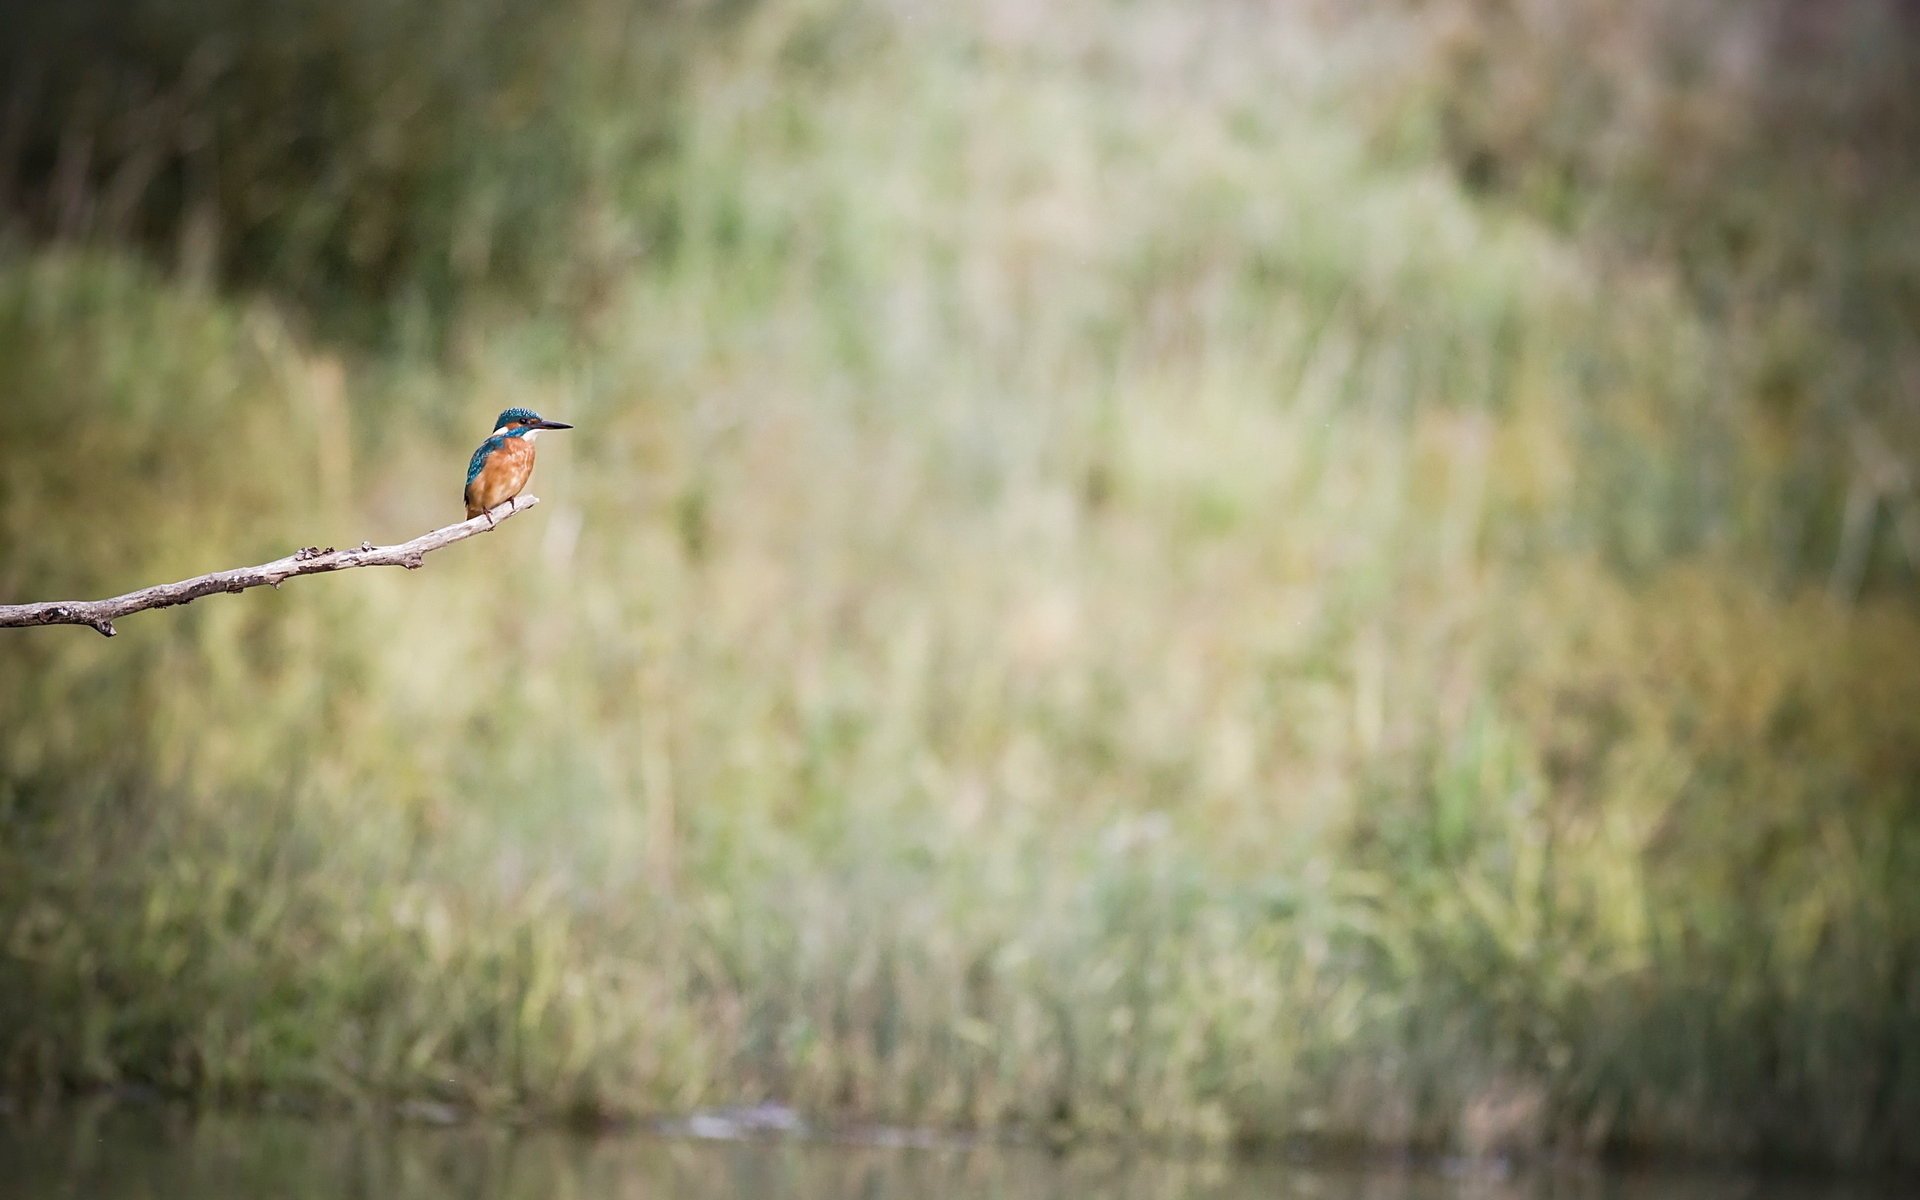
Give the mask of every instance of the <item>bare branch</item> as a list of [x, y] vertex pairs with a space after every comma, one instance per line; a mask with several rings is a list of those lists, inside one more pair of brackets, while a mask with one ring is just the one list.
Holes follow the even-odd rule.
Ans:
[[365, 542], [353, 549], [306, 547], [288, 556], [261, 565], [215, 572], [172, 583], [157, 585], [101, 601], [56, 601], [0, 606], [0, 628], [69, 624], [89, 626], [105, 636], [115, 636], [114, 620], [132, 613], [178, 605], [218, 593], [235, 593], [259, 586], [278, 586], [288, 578], [369, 566], [397, 566], [418, 570], [425, 554], [491, 529], [496, 524], [539, 503], [535, 496], [520, 496], [482, 515], [435, 530], [407, 542], [390, 546], [376, 546]]

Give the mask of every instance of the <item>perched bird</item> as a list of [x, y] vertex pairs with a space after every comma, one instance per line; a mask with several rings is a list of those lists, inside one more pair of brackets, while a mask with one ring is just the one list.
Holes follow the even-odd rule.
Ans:
[[516, 407], [503, 411], [496, 420], [493, 432], [473, 454], [468, 468], [464, 493], [467, 518], [472, 519], [517, 496], [529, 480], [535, 464], [535, 441], [542, 431], [570, 429], [571, 425], [545, 419], [528, 409]]

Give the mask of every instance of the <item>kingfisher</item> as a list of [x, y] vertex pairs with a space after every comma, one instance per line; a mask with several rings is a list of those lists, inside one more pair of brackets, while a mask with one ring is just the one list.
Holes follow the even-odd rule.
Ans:
[[516, 497], [528, 482], [535, 464], [535, 442], [541, 431], [572, 429], [570, 424], [545, 419], [527, 408], [515, 407], [502, 411], [495, 422], [493, 431], [474, 453], [468, 468], [464, 495], [467, 519], [490, 512], [493, 508]]

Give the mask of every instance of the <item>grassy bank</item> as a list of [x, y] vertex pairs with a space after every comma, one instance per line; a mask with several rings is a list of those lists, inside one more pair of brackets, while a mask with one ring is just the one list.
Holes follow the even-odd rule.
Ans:
[[[1846, 453], [1764, 392], [1786, 334], [1733, 319], [1674, 256], [1473, 187], [1422, 121], [1428, 30], [1385, 10], [1365, 29], [1205, 4], [954, 15], [881, 4], [767, 3], [682, 29], [646, 140], [627, 144], [621, 48], [654, 26], [583, 22], [612, 73], [566, 114], [572, 142], [534, 119], [523, 142], [603, 181], [527, 210], [544, 247], [513, 270], [448, 285], [467, 159], [430, 155], [397, 264], [257, 251], [178, 269], [197, 229], [246, 221], [209, 198], [196, 219], [81, 228], [50, 244], [30, 205], [0, 272], [0, 597], [93, 595], [317, 545], [403, 538], [455, 514], [456, 468], [500, 407], [524, 402], [581, 427], [542, 449], [538, 512], [409, 573], [354, 572], [125, 621], [120, 638], [35, 630], [0, 643], [0, 1066], [19, 1090], [139, 1081], [211, 1098], [439, 1099], [487, 1112], [628, 1115], [774, 1097], [831, 1118], [1242, 1143], [1295, 1138], [1482, 1152], [1649, 1150], [1912, 1167], [1920, 1074], [1920, 644], [1898, 471], [1912, 457], [1895, 424], [1861, 415]], [[355, 244], [349, 230], [265, 205], [257, 236], [295, 247]], [[1805, 352], [1897, 364], [1909, 344], [1812, 324]], [[1389, 52], [1411, 91], [1388, 100], [1359, 82]], [[349, 119], [324, 136], [381, 144]]]

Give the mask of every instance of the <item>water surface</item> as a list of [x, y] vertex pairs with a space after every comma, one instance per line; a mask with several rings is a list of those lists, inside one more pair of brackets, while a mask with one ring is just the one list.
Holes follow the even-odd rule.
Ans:
[[259, 1116], [198, 1116], [165, 1110], [120, 1108], [0, 1118], [0, 1196], [22, 1200], [82, 1196], [95, 1200], [316, 1200], [321, 1197], [402, 1197], [413, 1200], [1076, 1200], [1633, 1200], [1893, 1200], [1898, 1188], [1707, 1173], [1614, 1174], [1583, 1170], [1507, 1174], [1484, 1168], [1331, 1167], [1274, 1161], [1245, 1162], [1091, 1151], [1060, 1156], [1033, 1149], [977, 1146], [916, 1146], [796, 1140], [719, 1140], [631, 1133], [597, 1137], [556, 1131], [424, 1127], [354, 1120]]

